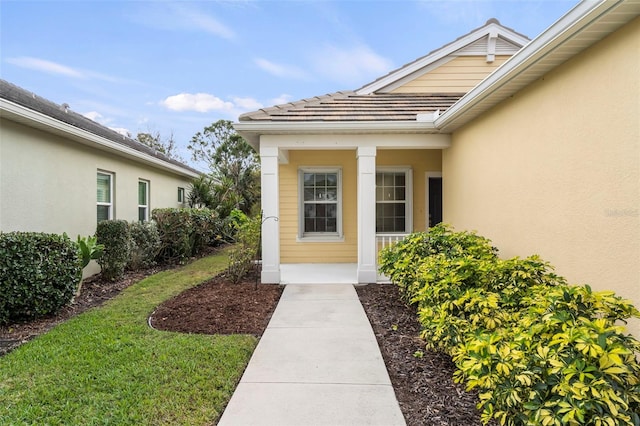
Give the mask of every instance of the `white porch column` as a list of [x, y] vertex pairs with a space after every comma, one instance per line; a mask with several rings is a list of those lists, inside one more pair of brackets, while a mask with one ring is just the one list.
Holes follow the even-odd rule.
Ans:
[[280, 252], [279, 215], [279, 163], [278, 159], [279, 151], [277, 147], [260, 147], [261, 169], [261, 200], [263, 213], [262, 236], [262, 262], [261, 283], [280, 283]]
[[375, 283], [377, 279], [377, 265], [376, 234], [375, 235], [376, 226], [376, 146], [372, 147], [359, 147], [357, 151], [358, 176], [357, 183], [358, 233], [358, 265], [357, 274], [359, 283]]

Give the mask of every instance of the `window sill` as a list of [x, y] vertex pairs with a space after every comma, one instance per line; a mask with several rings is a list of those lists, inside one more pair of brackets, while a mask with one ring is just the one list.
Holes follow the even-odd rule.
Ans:
[[313, 236], [297, 237], [295, 242], [302, 243], [337, 243], [344, 242], [344, 236], [340, 236], [334, 235], [336, 236]]

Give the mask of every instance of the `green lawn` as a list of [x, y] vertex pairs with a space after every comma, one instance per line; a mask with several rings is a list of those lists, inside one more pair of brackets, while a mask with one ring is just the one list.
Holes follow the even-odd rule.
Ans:
[[152, 330], [147, 326], [147, 317], [161, 302], [215, 275], [227, 266], [227, 254], [223, 253], [198, 260], [180, 269], [158, 273], [132, 286], [103, 306], [80, 315], [0, 358], [0, 425], [36, 424], [58, 425], [149, 424], [179, 424], [188, 425], [211, 424], [218, 418], [231, 395], [257, 343], [257, 338], [245, 335], [223, 336], [189, 335]]

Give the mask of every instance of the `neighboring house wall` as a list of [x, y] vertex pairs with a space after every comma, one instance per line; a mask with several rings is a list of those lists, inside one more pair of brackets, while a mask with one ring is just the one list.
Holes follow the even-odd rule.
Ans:
[[79, 234], [84, 236], [95, 234], [97, 219], [97, 174], [99, 170], [114, 173], [113, 218], [131, 221], [138, 220], [138, 183], [141, 178], [149, 182], [149, 216], [152, 209], [158, 207], [179, 207], [177, 196], [178, 187], [188, 188], [190, 179], [167, 173], [64, 138], [11, 121], [1, 119], [0, 124], [2, 131], [0, 147], [0, 228], [3, 232], [16, 231], [31, 231], [55, 233], [67, 233], [73, 240]]
[[466, 93], [507, 60], [510, 56], [500, 55], [502, 56], [496, 56], [494, 61], [489, 64], [486, 60], [486, 56], [463, 56], [454, 58], [440, 66], [392, 91], [392, 93]]
[[[640, 137], [640, 83], [640, 17], [575, 57], [453, 134], [451, 147], [443, 152], [444, 219], [459, 229], [473, 229], [490, 238], [505, 257], [539, 254], [572, 283], [589, 284], [597, 290], [612, 290], [640, 306]], [[630, 327], [636, 335], [640, 335], [640, 321], [634, 321]]]

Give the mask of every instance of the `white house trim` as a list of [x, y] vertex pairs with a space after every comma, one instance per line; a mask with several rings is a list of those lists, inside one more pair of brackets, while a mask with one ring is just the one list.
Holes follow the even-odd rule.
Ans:
[[358, 235], [358, 254], [357, 277], [359, 283], [375, 283], [377, 280], [377, 271], [376, 226], [376, 199], [375, 195], [376, 183], [376, 147], [359, 147], [357, 151], [357, 171], [358, 175], [357, 184]]
[[523, 46], [529, 42], [528, 38], [509, 29], [500, 25], [496, 20], [489, 20], [486, 25], [425, 56], [392, 72], [385, 76], [363, 87], [356, 91], [357, 95], [369, 94], [380, 91], [384, 92], [388, 90], [388, 86], [405, 77], [418, 71], [422, 68], [451, 54], [484, 37], [493, 32], [513, 44]]
[[280, 269], [280, 241], [279, 212], [279, 151], [277, 147], [262, 147], [260, 151], [261, 163], [261, 176], [262, 206], [264, 219], [262, 225], [262, 262], [261, 283], [280, 283], [281, 274]]
[[[518, 91], [576, 54], [602, 39], [603, 34], [611, 33], [637, 16], [640, 11], [640, 1], [612, 0], [591, 1], [581, 2], [492, 73], [436, 119], [434, 123], [441, 132], [451, 132], [458, 128]], [[614, 9], [616, 13], [608, 13]]]

